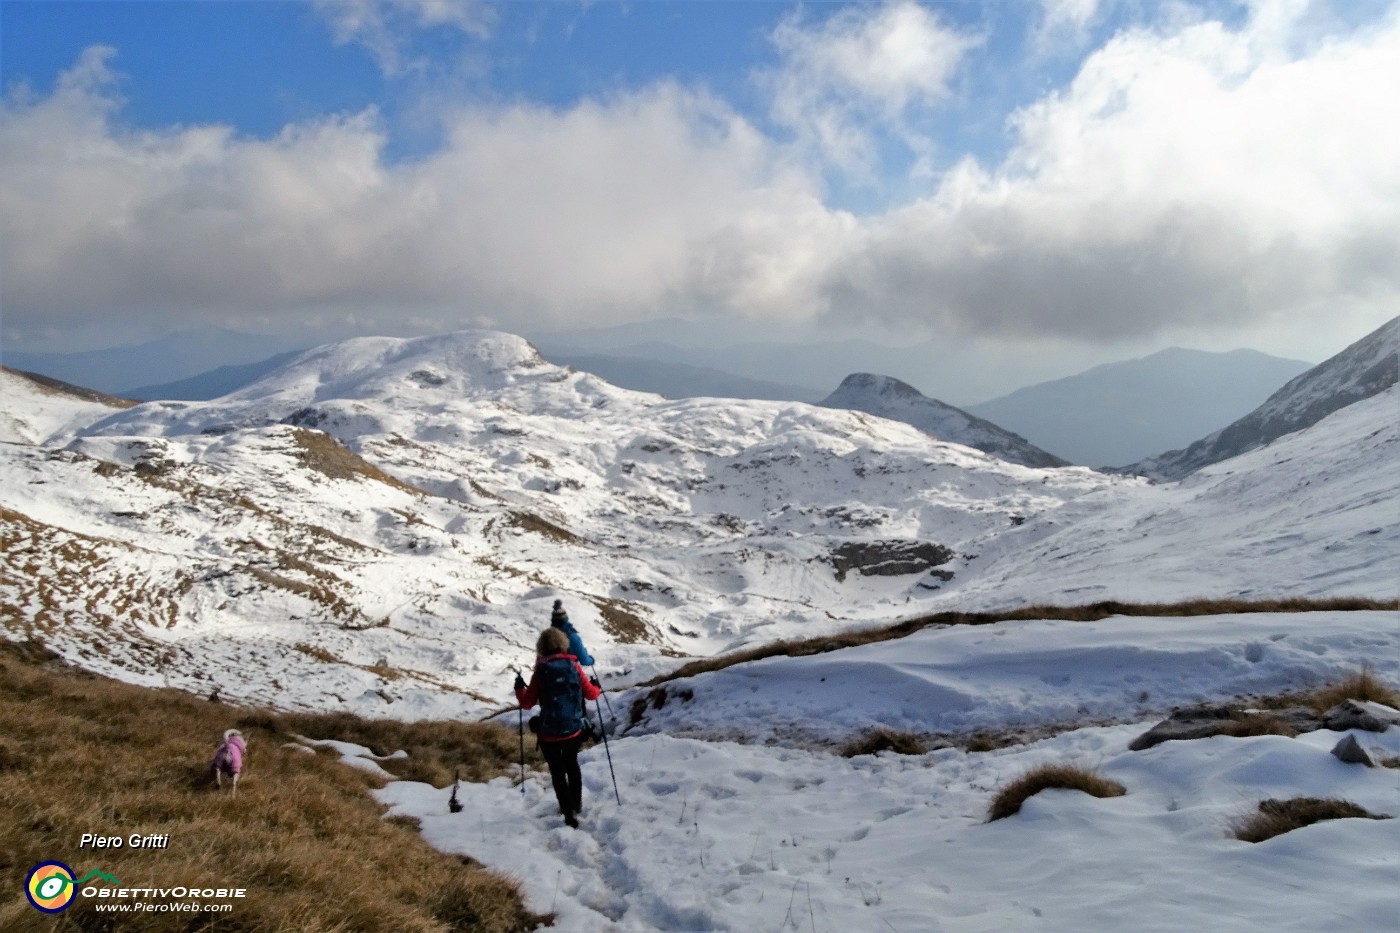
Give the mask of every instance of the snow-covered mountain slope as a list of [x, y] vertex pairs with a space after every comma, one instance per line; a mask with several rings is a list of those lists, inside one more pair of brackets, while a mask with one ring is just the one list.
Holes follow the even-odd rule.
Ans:
[[1313, 426], [1238, 457], [1202, 468], [1185, 480], [1119, 495], [1110, 492], [1088, 495], [1053, 515], [1042, 515], [989, 541], [978, 557], [989, 564], [982, 573], [962, 573], [949, 587], [974, 604], [997, 598], [1022, 604], [1096, 601], [1102, 599], [1153, 601], [1229, 596], [1252, 598], [1361, 594], [1386, 600], [1400, 597], [1400, 441], [1400, 388], [1394, 387], [1331, 414]]
[[41, 444], [53, 437], [67, 435], [117, 410], [131, 407], [135, 402], [105, 395], [34, 374], [0, 367], [0, 396], [5, 402], [0, 408], [0, 443]]
[[108, 413], [61, 445], [0, 444], [0, 622], [9, 638], [35, 637], [82, 665], [123, 678], [291, 707], [342, 708], [401, 718], [474, 715], [508, 700], [512, 668], [526, 665], [553, 598], [562, 598], [610, 683], [644, 679], [690, 657], [791, 636], [809, 636], [944, 608], [992, 609], [1025, 602], [1247, 595], [1394, 596], [1397, 522], [1376, 520], [1375, 511], [1395, 502], [1395, 425], [1361, 404], [1296, 437], [1286, 470], [1262, 453], [1180, 489], [1074, 468], [1033, 470], [880, 417], [795, 403], [700, 399], [668, 401], [546, 363], [523, 339], [485, 331], [416, 339], [367, 338], [316, 349], [241, 391], [211, 402], [157, 402]]
[[560, 596], [608, 672], [655, 673], [673, 655], [710, 654], [738, 643], [882, 620], [906, 607], [930, 569], [954, 559], [964, 544], [1089, 492], [1143, 483], [1082, 470], [1034, 471], [934, 439], [901, 423], [794, 403], [696, 399], [668, 402], [546, 363], [519, 337], [477, 332], [420, 340], [364, 339], [307, 352], [283, 370], [229, 396], [207, 403], [152, 402], [97, 421], [63, 449], [2, 447], [6, 601], [20, 608], [5, 623], [12, 632], [37, 634], [66, 655], [122, 676], [308, 706], [340, 705], [391, 715], [459, 715], [507, 695], [510, 667], [528, 663], [534, 634]]
[[1031, 444], [1022, 437], [940, 401], [925, 396], [912, 386], [891, 377], [857, 372], [846, 377], [836, 390], [819, 403], [826, 407], [860, 411], [909, 424], [938, 439], [975, 448], [1007, 461], [1033, 467], [1066, 467], [1067, 462]]
[[1249, 413], [1289, 380], [1309, 369], [1311, 364], [1244, 349], [1222, 352], [1172, 347], [1138, 359], [1103, 364], [1074, 375], [1024, 387], [1002, 397], [966, 406], [967, 411], [1017, 433], [1075, 463], [1097, 467], [1118, 466], [1188, 444]]
[[[1253, 412], [1181, 450], [1175, 450], [1123, 467], [1123, 471], [1169, 480], [1180, 479], [1207, 464], [1216, 463], [1260, 447], [1284, 435], [1306, 428], [1339, 409], [1387, 390], [1400, 380], [1400, 317], [1396, 318], [1331, 358], [1289, 381]], [[1400, 409], [1392, 413], [1400, 418]]]

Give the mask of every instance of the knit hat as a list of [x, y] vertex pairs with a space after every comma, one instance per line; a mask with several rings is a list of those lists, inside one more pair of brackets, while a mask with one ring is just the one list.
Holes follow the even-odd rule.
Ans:
[[556, 599], [553, 604], [551, 616], [551, 624], [568, 621], [568, 615], [562, 604], [562, 600]]

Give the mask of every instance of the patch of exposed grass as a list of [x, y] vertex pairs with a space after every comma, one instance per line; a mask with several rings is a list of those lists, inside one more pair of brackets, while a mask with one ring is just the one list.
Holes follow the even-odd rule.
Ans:
[[1074, 765], [1048, 764], [1036, 768], [1018, 778], [1000, 790], [993, 800], [988, 813], [988, 822], [1011, 816], [1019, 811], [1025, 800], [1041, 791], [1049, 789], [1065, 789], [1081, 791], [1100, 798], [1120, 796], [1126, 792], [1123, 785], [1099, 775], [1093, 770]]
[[1216, 734], [1234, 737], [1245, 737], [1271, 735], [1294, 737], [1298, 736], [1298, 730], [1291, 724], [1280, 717], [1266, 713], [1251, 713], [1236, 719], [1222, 721]]
[[524, 531], [544, 536], [561, 543], [577, 545], [583, 543], [579, 537], [566, 529], [535, 514], [521, 511], [509, 511], [506, 517], [509, 524]]
[[1390, 816], [1373, 814], [1358, 805], [1341, 799], [1300, 797], [1286, 800], [1264, 800], [1259, 803], [1257, 812], [1239, 820], [1233, 828], [1235, 838], [1248, 842], [1260, 842], [1321, 821], [1346, 818], [1389, 819]]
[[646, 640], [649, 633], [648, 626], [639, 614], [635, 604], [613, 599], [593, 598], [591, 600], [600, 612], [603, 628], [619, 642], [625, 644], [631, 644]]
[[[208, 914], [144, 913], [139, 926], [120, 927], [160, 933], [200, 930], [421, 933], [528, 930], [548, 920], [525, 911], [516, 884], [476, 864], [432, 850], [404, 821], [384, 820], [382, 807], [370, 796], [365, 775], [329, 757], [284, 748], [293, 724], [277, 714], [209, 702], [178, 691], [136, 687], [65, 669], [48, 660], [39, 645], [0, 645], [0, 883], [18, 893], [32, 865], [57, 858], [81, 873], [100, 868], [130, 887], [165, 886], [244, 887], [248, 895], [210, 926]], [[249, 738], [248, 758], [237, 796], [214, 790], [207, 769], [218, 736], [235, 725]], [[36, 911], [21, 897], [7, 897], [0, 909], [0, 929], [22, 933], [54, 930], [54, 919]], [[169, 834], [168, 848], [78, 848], [82, 833], [117, 836]], [[111, 930], [111, 915], [96, 912], [93, 899], [81, 898], [61, 917], [66, 929]], [[352, 717], [309, 717], [293, 722], [302, 731], [355, 741]], [[494, 774], [510, 759], [497, 741]]]
[[1142, 604], [1105, 601], [1075, 606], [1034, 606], [1002, 612], [942, 612], [907, 620], [888, 626], [858, 629], [806, 639], [785, 639], [730, 654], [695, 660], [638, 685], [645, 687], [770, 657], [782, 656], [797, 657], [817, 654], [905, 637], [930, 626], [976, 625], [1010, 621], [1050, 620], [1075, 621], [1097, 621], [1117, 615], [1143, 617], [1186, 617], [1251, 613], [1334, 611], [1392, 611], [1400, 608], [1400, 600], [1379, 600], [1360, 598], [1316, 599], [1260, 600], [1262, 601], [1200, 599], [1168, 604]]
[[891, 751], [904, 755], [923, 755], [927, 750], [923, 741], [916, 735], [902, 731], [881, 727], [873, 729], [843, 745], [838, 753], [842, 756], [849, 758], [858, 756], [875, 754], [882, 751]]
[[[407, 757], [381, 761], [380, 766], [401, 778], [446, 787], [457, 776], [466, 781], [483, 782], [502, 775], [519, 775], [520, 737], [517, 732], [492, 723], [441, 721], [407, 722], [365, 719], [348, 713], [311, 714], [301, 713], [283, 713], [275, 716], [275, 725], [283, 731], [315, 739], [334, 739], [366, 746], [378, 756], [387, 756], [401, 750], [407, 752]], [[526, 737], [526, 763], [528, 768], [543, 768], [543, 762], [531, 739]]]
[[416, 496], [424, 495], [423, 491], [392, 477], [346, 448], [330, 435], [322, 431], [296, 427], [290, 430], [290, 436], [297, 448], [297, 459], [307, 467], [332, 479], [364, 479], [376, 481]]

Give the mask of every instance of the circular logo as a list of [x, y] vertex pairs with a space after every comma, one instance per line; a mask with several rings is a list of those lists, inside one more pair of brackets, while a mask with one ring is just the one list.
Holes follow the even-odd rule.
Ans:
[[42, 912], [51, 913], [58, 913], [70, 906], [75, 896], [74, 874], [66, 864], [54, 860], [37, 864], [30, 871], [26, 881], [26, 895], [31, 905]]

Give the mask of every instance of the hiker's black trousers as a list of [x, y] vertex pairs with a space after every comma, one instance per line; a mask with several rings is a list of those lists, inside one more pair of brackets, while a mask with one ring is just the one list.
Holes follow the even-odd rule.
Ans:
[[577, 756], [583, 742], [582, 735], [560, 741], [538, 741], [539, 748], [548, 765], [555, 794], [562, 814], [578, 813], [582, 807], [582, 778]]

